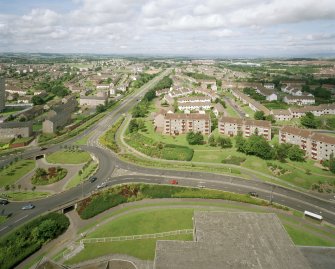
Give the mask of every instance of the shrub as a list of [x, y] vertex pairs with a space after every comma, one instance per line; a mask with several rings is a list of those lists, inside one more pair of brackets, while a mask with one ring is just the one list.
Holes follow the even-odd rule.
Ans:
[[68, 219], [65, 215], [57, 213], [51, 213], [37, 218], [20, 227], [4, 237], [0, 239], [0, 268], [5, 269], [13, 268], [14, 267], [27, 257], [42, 247], [43, 244], [57, 237], [67, 229], [70, 223]]
[[38, 185], [45, 185], [54, 183], [64, 178], [67, 174], [67, 170], [63, 168], [59, 167], [49, 167], [47, 172], [46, 170], [41, 168], [37, 168], [34, 175], [31, 180], [33, 184]]

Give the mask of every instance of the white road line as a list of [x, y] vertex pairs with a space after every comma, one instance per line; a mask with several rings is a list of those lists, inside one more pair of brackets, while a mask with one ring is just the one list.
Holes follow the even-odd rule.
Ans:
[[26, 215], [21, 218], [15, 221], [14, 223], [16, 223], [29, 216], [27, 215]]
[[3, 227], [0, 231], [0, 232], [6, 229], [7, 228], [9, 227], [7, 226]]

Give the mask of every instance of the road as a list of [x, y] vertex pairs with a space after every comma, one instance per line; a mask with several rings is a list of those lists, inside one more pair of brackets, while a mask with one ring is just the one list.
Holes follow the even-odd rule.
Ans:
[[[88, 151], [95, 155], [99, 161], [99, 168], [95, 175], [99, 178], [95, 183], [86, 182], [76, 187], [53, 196], [40, 200], [34, 202], [35, 208], [31, 210], [20, 210], [24, 202], [12, 202], [0, 209], [5, 213], [12, 213], [11, 219], [0, 225], [0, 236], [4, 235], [16, 227], [41, 214], [58, 208], [65, 204], [78, 200], [96, 191], [96, 186], [104, 181], [108, 181], [109, 186], [117, 184], [130, 182], [167, 183], [171, 179], [178, 179], [179, 185], [188, 186], [193, 186], [203, 185], [207, 188], [224, 190], [239, 193], [247, 193], [251, 191], [256, 191], [261, 198], [275, 202], [301, 211], [306, 210], [321, 214], [327, 222], [335, 224], [335, 203], [311, 196], [307, 194], [277, 186], [262, 181], [252, 180], [247, 180], [236, 177], [203, 172], [177, 171], [142, 167], [122, 161], [112, 152], [101, 147], [98, 142], [98, 138], [123, 114], [128, 112], [135, 105], [145, 92], [171, 70], [167, 70], [160, 75], [141, 88], [138, 92], [128, 97], [121, 105], [111, 112], [99, 122], [88, 129], [83, 134], [57, 145], [51, 146], [46, 150], [42, 151], [37, 147], [28, 150], [22, 154], [22, 158], [34, 157], [38, 155], [59, 150], [61, 145], [66, 144], [70, 144], [89, 133], [92, 133], [86, 146], [82, 146], [83, 149]], [[111, 177], [115, 168], [121, 168], [137, 174], [133, 176], [123, 176]], [[13, 157], [0, 161], [0, 165], [8, 162], [14, 158]]]

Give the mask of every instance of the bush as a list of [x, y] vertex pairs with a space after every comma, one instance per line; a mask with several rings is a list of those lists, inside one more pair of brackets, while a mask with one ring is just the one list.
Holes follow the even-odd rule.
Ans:
[[6, 236], [0, 239], [0, 268], [5, 269], [13, 268], [30, 255], [42, 247], [43, 244], [57, 237], [67, 229], [70, 223], [68, 219], [65, 215], [57, 213], [49, 213], [49, 214], [39, 217], [18, 228]]
[[117, 153], [121, 150], [120, 149], [116, 142], [115, 136], [117, 131], [123, 122], [124, 121], [124, 117], [122, 117], [107, 131], [106, 131], [104, 135], [99, 138], [100, 143], [106, 146], [113, 151]]
[[192, 145], [202, 145], [204, 143], [204, 139], [203, 135], [199, 132], [195, 133], [192, 131], [188, 133], [187, 134], [186, 138], [189, 144]]
[[221, 199], [249, 203], [257, 205], [267, 206], [270, 205], [268, 201], [253, 198], [246, 194], [240, 194], [216, 190], [193, 188], [165, 185], [145, 184], [132, 184], [120, 185], [96, 194], [81, 201], [78, 205], [77, 210], [82, 219], [88, 219], [110, 208], [120, 204], [132, 201], [141, 200], [147, 198], [153, 199], [154, 198], [194, 198], [217, 199]]

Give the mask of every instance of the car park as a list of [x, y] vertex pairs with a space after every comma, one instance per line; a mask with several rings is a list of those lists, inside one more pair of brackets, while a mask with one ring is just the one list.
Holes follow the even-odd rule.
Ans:
[[29, 210], [34, 208], [36, 207], [32, 204], [30, 203], [26, 205], [25, 205], [20, 209], [24, 210]]
[[5, 199], [0, 199], [0, 205], [5, 205], [9, 203], [9, 201]]

